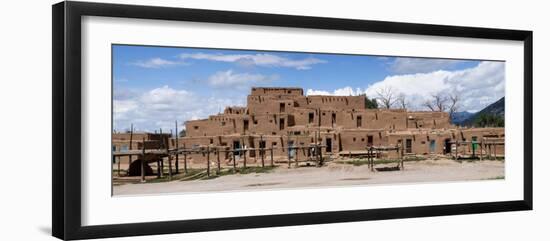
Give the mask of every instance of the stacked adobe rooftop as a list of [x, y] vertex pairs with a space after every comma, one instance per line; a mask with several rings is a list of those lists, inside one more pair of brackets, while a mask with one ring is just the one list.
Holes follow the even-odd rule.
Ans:
[[[169, 149], [195, 150], [205, 148], [212, 150], [233, 150], [223, 152], [220, 158], [224, 165], [231, 165], [233, 155], [237, 154], [237, 162], [246, 161], [253, 165], [266, 155], [267, 148], [274, 159], [290, 163], [290, 160], [306, 160], [316, 156], [310, 146], [322, 146], [320, 151], [323, 156], [339, 157], [343, 156], [362, 155], [370, 147], [400, 147], [402, 153], [408, 155], [476, 155], [477, 143], [494, 140], [504, 140], [504, 128], [463, 128], [452, 125], [447, 112], [409, 111], [402, 109], [367, 109], [365, 95], [351, 96], [305, 95], [302, 88], [276, 88], [254, 87], [248, 96], [246, 106], [230, 106], [225, 108], [223, 112], [201, 120], [192, 120], [185, 122], [186, 136], [167, 140]], [[191, 164], [204, 166], [210, 156], [203, 151], [190, 153], [183, 157]], [[504, 144], [485, 149], [485, 155], [489, 151], [495, 155], [504, 155]], [[114, 149], [127, 149], [127, 139], [114, 142]], [[398, 153], [386, 153], [389, 157]]]

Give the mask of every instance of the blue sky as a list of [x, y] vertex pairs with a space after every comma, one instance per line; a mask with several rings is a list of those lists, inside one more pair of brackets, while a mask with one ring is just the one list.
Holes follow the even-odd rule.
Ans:
[[461, 111], [477, 111], [504, 96], [504, 63], [487, 61], [392, 57], [377, 56], [283, 52], [161, 47], [113, 45], [113, 98], [114, 126], [115, 130], [125, 130], [132, 123], [140, 130], [149, 131], [160, 128], [172, 128], [176, 119], [181, 123], [190, 119], [205, 118], [220, 111], [227, 105], [245, 105], [246, 97], [252, 86], [302, 87], [308, 95], [320, 94], [327, 95], [350, 95], [365, 94], [374, 99], [382, 89], [390, 89], [397, 94], [406, 97], [410, 109], [423, 110], [423, 103], [434, 93], [460, 93], [462, 100]]

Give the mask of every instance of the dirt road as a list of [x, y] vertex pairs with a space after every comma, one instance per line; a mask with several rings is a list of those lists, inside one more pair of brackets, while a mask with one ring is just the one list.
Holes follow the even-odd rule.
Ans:
[[[491, 161], [459, 162], [443, 159], [445, 160], [430, 160], [406, 162], [404, 171], [381, 171], [371, 172], [367, 165], [357, 166], [333, 162], [322, 168], [312, 167], [288, 168], [284, 165], [277, 168], [268, 173], [237, 174], [222, 176], [218, 178], [206, 180], [180, 181], [163, 182], [159, 183], [129, 184], [114, 186], [113, 191], [115, 195], [157, 194], [164, 193], [205, 192], [262, 189], [268, 189], [339, 186], [398, 183], [425, 182], [460, 181], [494, 179], [504, 179], [504, 161]], [[375, 167], [382, 167], [385, 165], [378, 165]]]

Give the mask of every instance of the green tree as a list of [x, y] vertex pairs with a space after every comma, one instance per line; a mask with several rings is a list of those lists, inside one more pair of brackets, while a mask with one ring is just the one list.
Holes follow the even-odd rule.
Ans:
[[179, 137], [185, 137], [186, 135], [186, 130], [184, 129], [179, 132]]
[[476, 118], [474, 122], [474, 126], [479, 127], [504, 127], [505, 122], [503, 117], [498, 115], [482, 113]]
[[368, 109], [378, 109], [378, 104], [375, 98], [369, 99], [369, 98], [365, 96], [365, 107]]

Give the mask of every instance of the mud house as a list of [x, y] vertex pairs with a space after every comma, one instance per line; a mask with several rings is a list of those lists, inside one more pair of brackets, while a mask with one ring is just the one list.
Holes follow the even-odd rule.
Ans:
[[[266, 154], [262, 148], [271, 149], [277, 161], [306, 160], [312, 156], [313, 149], [294, 147], [306, 147], [312, 145], [322, 145], [321, 151], [323, 155], [335, 157], [359, 155], [372, 146], [398, 146], [403, 149], [403, 153], [410, 155], [450, 155], [455, 157], [482, 154], [504, 155], [504, 128], [459, 128], [451, 124], [449, 114], [445, 112], [419, 112], [402, 109], [366, 109], [365, 95], [353, 96], [333, 96], [313, 95], [305, 96], [302, 88], [273, 88], [258, 87], [252, 88], [246, 106], [227, 106], [223, 112], [200, 120], [185, 121], [186, 137], [172, 138], [168, 141], [171, 149], [182, 148], [193, 149], [211, 147], [233, 150], [249, 150], [247, 151], [235, 151], [239, 162], [246, 158], [249, 164], [258, 163], [259, 157]], [[207, 157], [203, 152], [186, 155], [191, 165], [204, 165]], [[224, 152], [221, 158], [222, 165], [230, 165], [233, 152]], [[128, 139], [120, 140], [113, 138], [113, 144], [122, 143]], [[385, 153], [391, 157], [395, 153]]]

